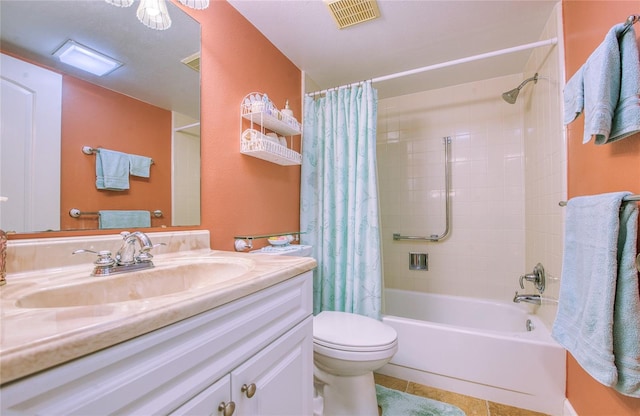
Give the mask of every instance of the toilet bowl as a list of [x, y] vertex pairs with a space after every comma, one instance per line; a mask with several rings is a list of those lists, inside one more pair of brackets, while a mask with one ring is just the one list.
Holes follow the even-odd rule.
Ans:
[[314, 385], [316, 392], [315, 415], [334, 416], [346, 415], [353, 416], [377, 416], [378, 412], [373, 372], [388, 363], [397, 350], [397, 334], [395, 330], [379, 321], [365, 316], [343, 312], [323, 311], [314, 317], [313, 339], [314, 359]]

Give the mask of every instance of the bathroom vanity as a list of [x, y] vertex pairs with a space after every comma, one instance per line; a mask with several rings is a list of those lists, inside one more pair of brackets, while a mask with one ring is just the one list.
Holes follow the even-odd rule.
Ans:
[[219, 415], [312, 414], [313, 387], [312, 328], [312, 272], [316, 262], [309, 258], [256, 255], [201, 250], [196, 252], [171, 255], [156, 262], [156, 270], [182, 270], [182, 264], [217, 264], [241, 264], [245, 269], [236, 276], [217, 283], [193, 286], [158, 296], [145, 296], [144, 282], [135, 280], [143, 298], [104, 304], [100, 299], [76, 306], [40, 305], [16, 306], [37, 287], [44, 291], [55, 279], [56, 289], [72, 287], [87, 280], [77, 277], [77, 267], [45, 277], [41, 273], [7, 276], [8, 283], [2, 290], [2, 334], [0, 404], [2, 414], [214, 414]]

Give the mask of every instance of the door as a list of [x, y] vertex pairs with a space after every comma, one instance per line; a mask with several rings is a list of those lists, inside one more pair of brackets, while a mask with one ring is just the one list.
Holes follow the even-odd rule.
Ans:
[[60, 230], [60, 167], [62, 80], [61, 75], [3, 54], [0, 54], [0, 80], [1, 84], [0, 111], [0, 196], [7, 197], [8, 201], [0, 202], [0, 226], [3, 230], [20, 232], [29, 231]]
[[296, 416], [312, 414], [313, 384], [312, 318], [309, 317], [261, 351], [232, 372], [232, 397], [236, 405], [237, 415], [255, 416], [259, 415]]
[[234, 415], [235, 404], [230, 399], [230, 376], [226, 375], [215, 383], [180, 407], [175, 411], [171, 413], [171, 416], [180, 416], [184, 415], [197, 416], [208, 416], [212, 415], [229, 416]]

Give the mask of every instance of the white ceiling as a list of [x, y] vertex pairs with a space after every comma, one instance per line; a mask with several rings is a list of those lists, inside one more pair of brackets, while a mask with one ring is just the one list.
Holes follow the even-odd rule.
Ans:
[[[473, 0], [378, 0], [381, 17], [377, 19], [339, 30], [322, 0], [227, 0], [317, 85], [307, 86], [307, 91], [329, 88], [435, 64], [539, 41], [544, 27], [558, 0], [505, 0], [495, 1]], [[377, 83], [379, 97], [383, 98], [523, 72], [526, 62], [532, 50], [515, 53]]]
[[[169, 1], [168, 8], [172, 21], [171, 29], [163, 31], [149, 29], [139, 22], [136, 16], [136, 6], [125, 8], [115, 7], [101, 0], [0, 0], [0, 44], [5, 51], [87, 81], [169, 110], [174, 110], [198, 120], [200, 113], [200, 74], [182, 64], [180, 60], [200, 51], [200, 24]], [[98, 77], [62, 64], [51, 55], [68, 39], [72, 39], [124, 63], [122, 67], [103, 77]]]

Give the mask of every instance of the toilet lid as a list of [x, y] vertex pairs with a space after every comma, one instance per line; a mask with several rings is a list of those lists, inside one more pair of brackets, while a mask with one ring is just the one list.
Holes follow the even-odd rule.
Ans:
[[375, 319], [356, 314], [342, 312], [324, 311], [313, 318], [313, 330], [314, 342], [329, 347], [348, 350], [359, 349], [367, 350], [376, 349], [383, 349], [395, 343], [397, 339], [397, 333], [393, 328]]

